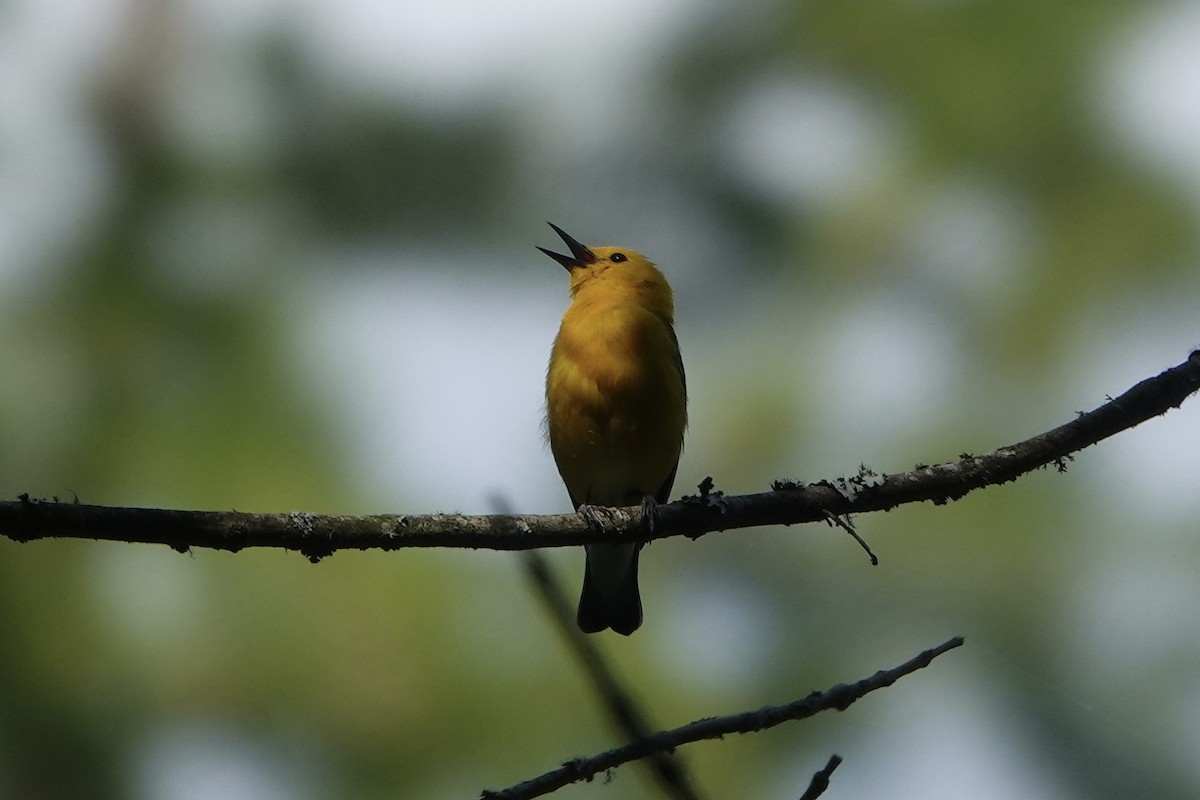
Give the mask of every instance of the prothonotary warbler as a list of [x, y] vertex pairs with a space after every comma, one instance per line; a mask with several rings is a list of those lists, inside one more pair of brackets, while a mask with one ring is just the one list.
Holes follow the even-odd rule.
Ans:
[[[651, 523], [656, 503], [666, 503], [676, 475], [687, 420], [685, 375], [673, 323], [673, 294], [663, 274], [643, 255], [624, 247], [586, 247], [551, 223], [570, 251], [570, 256], [537, 248], [569, 270], [571, 302], [562, 319], [549, 362], [546, 387], [547, 427], [551, 450], [574, 507], [589, 520], [597, 519], [597, 507], [619, 507], [641, 504]], [[586, 545], [586, 565], [577, 617], [578, 626], [588, 634], [609, 628], [628, 636], [642, 624], [642, 608], [637, 580], [640, 543]]]

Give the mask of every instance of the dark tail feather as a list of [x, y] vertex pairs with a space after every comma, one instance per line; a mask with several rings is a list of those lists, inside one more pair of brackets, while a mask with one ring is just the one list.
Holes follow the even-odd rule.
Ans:
[[638, 562], [639, 552], [635, 550], [627, 568], [623, 572], [619, 585], [614, 588], [605, 586], [603, 578], [593, 575], [595, 567], [591, 553], [588, 557], [577, 615], [577, 624], [584, 633], [595, 633], [609, 628], [627, 637], [640, 627], [643, 616], [638, 583]]

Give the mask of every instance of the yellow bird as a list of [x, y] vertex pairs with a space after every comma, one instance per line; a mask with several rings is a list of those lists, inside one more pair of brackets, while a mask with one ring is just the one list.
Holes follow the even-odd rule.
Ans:
[[[673, 294], [663, 274], [643, 255], [623, 247], [586, 247], [550, 222], [570, 250], [570, 256], [537, 248], [569, 270], [572, 302], [565, 313], [551, 353], [546, 385], [547, 425], [550, 447], [575, 509], [591, 521], [597, 521], [597, 507], [619, 507], [641, 504], [651, 525], [656, 503], [666, 503], [676, 474], [686, 423], [686, 381], [673, 322]], [[637, 579], [640, 543], [587, 545], [585, 571], [577, 618], [578, 626], [588, 634], [609, 628], [628, 636], [642, 624], [642, 609]]]

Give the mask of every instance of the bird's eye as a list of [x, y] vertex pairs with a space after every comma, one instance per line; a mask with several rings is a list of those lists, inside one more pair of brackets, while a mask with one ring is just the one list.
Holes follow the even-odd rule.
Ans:
[[620, 252], [615, 252], [610, 257], [610, 261], [614, 263], [619, 263], [627, 261], [627, 256]]

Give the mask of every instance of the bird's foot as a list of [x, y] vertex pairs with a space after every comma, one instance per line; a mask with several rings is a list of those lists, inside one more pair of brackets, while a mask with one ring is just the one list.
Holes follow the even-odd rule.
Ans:
[[577, 513], [582, 517], [590, 530], [597, 532], [602, 531], [606, 523], [612, 525], [616, 520], [615, 512], [612, 508], [605, 506], [585, 504], [581, 504], [577, 509]]
[[641, 506], [642, 514], [642, 526], [648, 534], [654, 534], [658, 527], [658, 502], [654, 496], [650, 495], [645, 495], [642, 500]]

